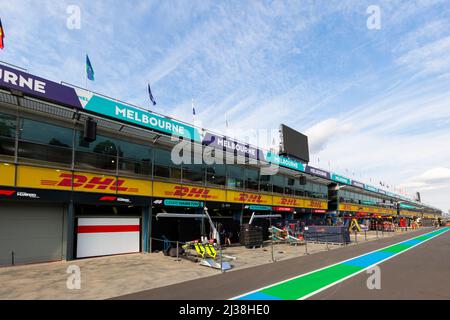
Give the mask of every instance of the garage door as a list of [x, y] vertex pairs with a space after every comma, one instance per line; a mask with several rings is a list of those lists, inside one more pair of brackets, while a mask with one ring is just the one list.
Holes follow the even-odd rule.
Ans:
[[45, 206], [14, 203], [2, 203], [0, 207], [0, 265], [11, 265], [12, 261], [12, 252], [14, 252], [14, 258], [15, 264], [21, 264], [60, 260], [62, 259], [63, 251], [63, 206]]
[[99, 256], [140, 252], [140, 218], [78, 218], [77, 235], [77, 258], [81, 258]]

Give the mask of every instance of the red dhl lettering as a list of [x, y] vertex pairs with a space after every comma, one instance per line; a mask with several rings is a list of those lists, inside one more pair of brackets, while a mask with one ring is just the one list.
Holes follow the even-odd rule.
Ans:
[[310, 206], [316, 208], [321, 208], [322, 204], [320, 201], [312, 200], [310, 200]]
[[297, 205], [297, 203], [296, 199], [286, 198], [281, 198], [280, 204], [281, 203], [283, 205]]
[[[58, 176], [62, 179], [59, 182], [55, 181], [56, 186], [63, 187], [69, 187], [85, 189], [96, 190], [107, 190], [127, 192], [138, 192], [139, 188], [132, 188], [124, 187], [125, 180], [112, 178], [97, 177], [93, 177], [89, 179], [87, 176], [76, 174], [63, 173]], [[47, 180], [41, 180], [41, 185], [52, 185], [51, 181]]]
[[263, 203], [262, 197], [261, 195], [257, 195], [241, 193], [239, 196], [238, 201], [254, 203]]
[[175, 186], [174, 189], [173, 195], [177, 196], [182, 197], [205, 198], [212, 198], [211, 194], [210, 196], [209, 194], [209, 190], [205, 188], [190, 187], [182, 186]]

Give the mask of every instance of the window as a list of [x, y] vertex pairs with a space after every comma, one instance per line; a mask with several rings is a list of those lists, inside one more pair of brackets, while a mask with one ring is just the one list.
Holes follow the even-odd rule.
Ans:
[[1, 113], [0, 114], [0, 155], [15, 156], [15, 141], [14, 141], [16, 129], [16, 118], [17, 117]]
[[260, 188], [260, 191], [270, 192], [271, 194], [272, 190], [272, 182], [271, 175], [260, 175], [260, 180], [259, 184]]
[[127, 141], [121, 140], [116, 140], [117, 145], [119, 158], [119, 163], [118, 165], [119, 169], [119, 173], [130, 174], [135, 174], [149, 176], [151, 175], [152, 163], [152, 150], [147, 146], [140, 144], [132, 143]]
[[54, 163], [66, 164], [68, 166], [72, 164], [73, 129], [44, 122], [23, 118], [19, 120], [19, 140], [18, 155], [19, 159], [31, 159]]
[[276, 193], [284, 194], [285, 181], [285, 177], [280, 175], [274, 175], [273, 177], [272, 175], [273, 187], [273, 192]]
[[247, 189], [254, 190], [258, 191], [259, 189], [258, 183], [259, 179], [259, 171], [256, 169], [246, 168], [245, 171], [245, 188]]
[[112, 138], [106, 136], [98, 135], [95, 141], [90, 143], [84, 140], [82, 131], [77, 131], [77, 139], [75, 159], [75, 165], [76, 167], [92, 169], [100, 169], [112, 171], [116, 171], [117, 165], [117, 159], [118, 147], [116, 141]]
[[244, 171], [242, 167], [235, 165], [229, 165], [227, 168], [227, 186], [230, 188], [237, 188], [241, 189], [244, 188]]
[[192, 182], [202, 184], [206, 183], [205, 182], [205, 175], [204, 166], [201, 164], [183, 164], [182, 167], [182, 181], [185, 182]]
[[181, 181], [181, 166], [173, 164], [171, 157], [171, 152], [167, 150], [161, 149], [154, 149], [154, 177], [167, 178], [176, 180]]
[[212, 185], [216, 185], [225, 186], [226, 180], [226, 166], [224, 165], [219, 164], [215, 164], [206, 167], [207, 183]]

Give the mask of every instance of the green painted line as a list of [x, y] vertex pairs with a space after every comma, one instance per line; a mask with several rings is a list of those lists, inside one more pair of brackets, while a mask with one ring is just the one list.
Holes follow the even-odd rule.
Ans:
[[267, 289], [261, 290], [262, 293], [286, 300], [296, 300], [327, 285], [363, 269], [362, 267], [344, 265], [340, 264], [321, 270], [317, 271], [285, 283]]
[[413, 246], [411, 245], [398, 244], [391, 246], [381, 250], [378, 251], [382, 252], [397, 253], [399, 253]]
[[[273, 299], [294, 300], [305, 298], [319, 292], [360, 272], [369, 268], [371, 266], [363, 267], [350, 264], [356, 261], [360, 263], [367, 261], [374, 262], [372, 266], [390, 259], [434, 237], [450, 230], [450, 226], [445, 228], [412, 238], [381, 249], [370, 252], [312, 272], [304, 274], [264, 288], [247, 293], [232, 299], [249, 300], [265, 300], [267, 296]], [[385, 253], [378, 256], [374, 254], [375, 252]]]

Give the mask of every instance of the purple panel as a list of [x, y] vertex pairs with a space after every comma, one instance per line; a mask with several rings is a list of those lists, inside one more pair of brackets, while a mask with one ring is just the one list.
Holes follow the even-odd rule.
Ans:
[[255, 147], [237, 141], [227, 137], [219, 136], [215, 135], [211, 133], [207, 132], [203, 140], [203, 144], [209, 146], [219, 149], [242, 156], [259, 160], [263, 160], [264, 158], [263, 152], [259, 149]]
[[330, 179], [330, 173], [326, 171], [316, 168], [312, 167], [308, 165], [309, 166], [306, 166], [305, 172], [314, 175], [328, 179]]
[[0, 64], [0, 87], [2, 88], [19, 90], [25, 94], [31, 96], [73, 107], [82, 108], [80, 102], [74, 89], [55, 82], [44, 79], [10, 67]]
[[352, 186], [358, 187], [364, 189], [364, 184], [360, 182], [352, 180]]

